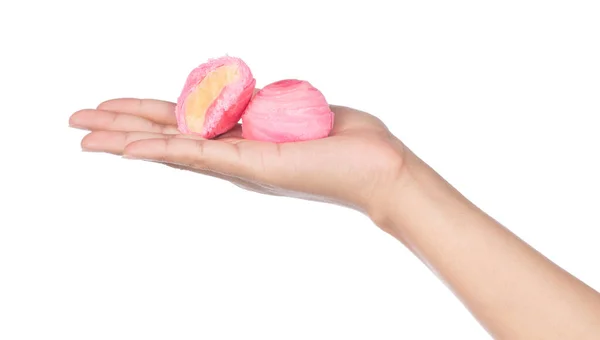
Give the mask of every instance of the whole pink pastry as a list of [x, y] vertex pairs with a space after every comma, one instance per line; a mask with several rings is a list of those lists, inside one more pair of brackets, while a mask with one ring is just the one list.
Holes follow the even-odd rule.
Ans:
[[334, 114], [331, 110], [323, 94], [307, 81], [292, 79], [287, 79], [270, 84], [258, 91], [247, 107], [242, 117], [242, 125], [243, 137], [247, 139], [280, 143], [312, 140], [327, 137], [332, 130], [334, 119]]
[[211, 59], [192, 70], [188, 76], [182, 91], [178, 99], [175, 111], [178, 128], [182, 133], [193, 134], [209, 139], [224, 133], [233, 128], [239, 120], [252, 96], [256, 82], [248, 66], [239, 58], [227, 56], [215, 59]]

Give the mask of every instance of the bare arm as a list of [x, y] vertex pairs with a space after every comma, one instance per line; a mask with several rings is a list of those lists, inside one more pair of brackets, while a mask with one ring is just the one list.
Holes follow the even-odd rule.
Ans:
[[377, 224], [402, 242], [439, 276], [487, 330], [493, 337], [500, 339], [600, 339], [600, 294], [550, 261], [471, 203], [417, 157], [409, 152], [405, 159], [404, 173], [397, 182], [393, 198], [375, 219]]
[[348, 206], [368, 214], [381, 227], [406, 245], [444, 281], [491, 334], [498, 339], [600, 339], [600, 295], [541, 255], [472, 204], [404, 146], [379, 119], [364, 112], [341, 106], [333, 106], [336, 116], [334, 129], [328, 138], [308, 142], [279, 145], [243, 140], [240, 126], [215, 140], [200, 140], [177, 134], [173, 103], [154, 100], [119, 99], [104, 102], [95, 110], [81, 110], [71, 117], [69, 124], [92, 131], [81, 141], [84, 149], [165, 163], [172, 166], [227, 180], [243, 188], [263, 193], [317, 200]]

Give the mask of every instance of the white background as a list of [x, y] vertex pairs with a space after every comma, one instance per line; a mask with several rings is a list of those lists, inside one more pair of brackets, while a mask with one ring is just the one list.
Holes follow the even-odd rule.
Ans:
[[251, 194], [227, 183], [151, 163], [124, 160], [110, 155], [81, 153], [79, 143], [86, 132], [67, 128], [69, 115], [117, 96], [175, 100], [189, 71], [207, 58], [230, 54], [248, 62], [260, 86], [285, 78], [307, 79], [325, 93], [330, 103], [352, 106], [379, 116], [410, 147], [471, 200], [561, 266], [600, 290], [599, 206], [600, 20], [598, 1], [277, 1], [197, 1], [78, 1], [3, 1], [0, 7], [0, 107], [2, 115], [0, 197], [0, 339], [487, 339], [486, 333], [442, 283], [405, 248], [358, 213], [334, 206]]

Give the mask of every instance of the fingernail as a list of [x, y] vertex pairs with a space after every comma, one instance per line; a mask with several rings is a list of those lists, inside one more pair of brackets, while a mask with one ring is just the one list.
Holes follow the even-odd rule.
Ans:
[[132, 160], [149, 161], [153, 161], [149, 159], [143, 159], [145, 158], [134, 156], [135, 155], [126, 154], [128, 155], [123, 154], [122, 157], [122, 158]]
[[83, 128], [83, 127], [75, 122], [71, 121], [70, 120], [68, 124], [70, 128]]

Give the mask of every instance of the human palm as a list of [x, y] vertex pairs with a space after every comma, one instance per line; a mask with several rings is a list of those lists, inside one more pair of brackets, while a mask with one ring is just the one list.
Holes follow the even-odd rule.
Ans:
[[311, 141], [288, 143], [272, 143], [242, 139], [240, 125], [215, 139], [208, 140], [192, 135], [184, 135], [178, 131], [174, 114], [175, 104], [161, 100], [115, 99], [100, 104], [97, 109], [79, 111], [70, 116], [70, 126], [92, 131], [80, 142], [84, 150], [110, 153], [126, 157], [158, 162], [181, 169], [193, 171], [226, 180], [246, 189], [266, 194], [287, 196], [333, 203], [368, 212], [383, 193], [401, 172], [404, 146], [394, 137], [379, 119], [364, 112], [340, 106], [331, 106], [335, 114], [335, 124], [329, 137]]

